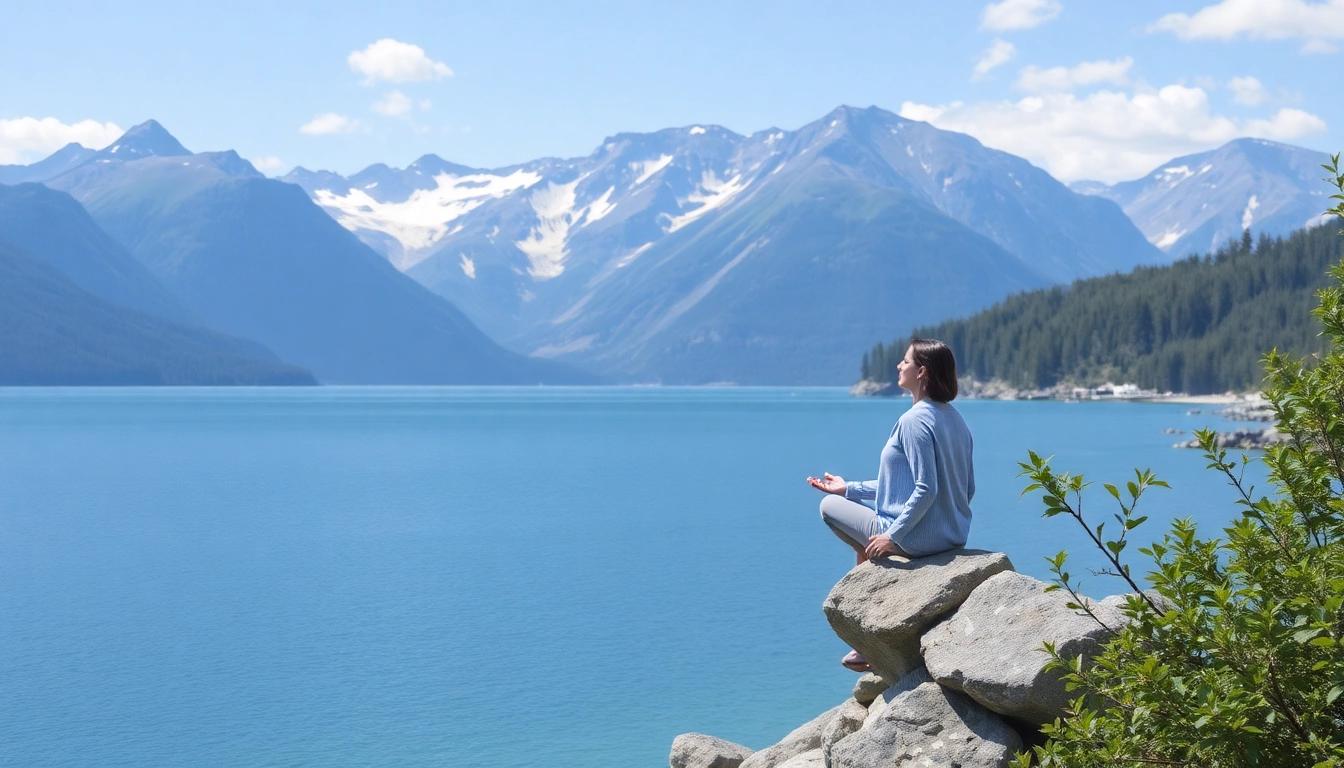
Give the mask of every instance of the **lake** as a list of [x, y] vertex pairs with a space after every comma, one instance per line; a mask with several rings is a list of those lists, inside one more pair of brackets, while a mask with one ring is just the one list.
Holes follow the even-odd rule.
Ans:
[[[284, 389], [0, 389], [0, 766], [442, 766], [634, 768], [663, 766], [674, 735], [698, 730], [760, 748], [848, 696], [854, 676], [837, 664], [846, 647], [830, 632], [819, 605], [854, 560], [817, 517], [818, 494], [803, 478], [827, 470], [855, 480], [872, 478], [886, 434], [909, 400], [854, 399], [838, 388], [324, 388]], [[1020, 571], [1048, 579], [1044, 556], [1069, 548], [1088, 594], [1123, 592], [1120, 582], [1086, 573], [1101, 563], [1070, 519], [1042, 519], [1038, 497], [1021, 497], [1017, 465], [1031, 448], [1097, 482], [1086, 510], [1110, 516], [1102, 481], [1121, 483], [1146, 466], [1174, 487], [1153, 490], [1140, 507], [1152, 517], [1131, 549], [1158, 536], [1174, 516], [1192, 516], [1209, 535], [1234, 516], [1233, 493], [1196, 451], [1173, 449], [1164, 428], [1231, 427], [1205, 407], [1166, 404], [957, 401], [975, 437], [977, 484], [970, 546], [1006, 551]], [[1250, 480], [1263, 488], [1263, 469], [1255, 463]]]

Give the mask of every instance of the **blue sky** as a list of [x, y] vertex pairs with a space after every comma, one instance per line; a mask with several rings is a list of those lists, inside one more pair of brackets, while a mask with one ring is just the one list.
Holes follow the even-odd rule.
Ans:
[[544, 156], [586, 156], [610, 134], [712, 122], [745, 134], [768, 127], [797, 128], [841, 104], [876, 106], [974, 135], [987, 144], [1025, 156], [1065, 180], [1135, 178], [1175, 155], [1211, 148], [1239, 135], [1256, 135], [1329, 151], [1344, 148], [1344, 117], [1332, 78], [1344, 33], [1344, 0], [1230, 0], [1176, 3], [1013, 0], [935, 4], [907, 2], [587, 2], [181, 3], [21, 2], [5, 10], [0, 39], [0, 163], [33, 162], [72, 139], [96, 146], [143, 119], [155, 117], [193, 151], [234, 148], [271, 174], [299, 165], [350, 173], [377, 161], [401, 167], [427, 152], [473, 166], [496, 167]]

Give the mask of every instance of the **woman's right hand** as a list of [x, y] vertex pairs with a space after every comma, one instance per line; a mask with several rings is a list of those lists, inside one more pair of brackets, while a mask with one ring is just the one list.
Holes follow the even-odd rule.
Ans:
[[847, 488], [847, 484], [843, 477], [825, 472], [821, 478], [813, 477], [808, 477], [807, 482], [813, 487], [823, 492], [838, 495], [845, 495]]

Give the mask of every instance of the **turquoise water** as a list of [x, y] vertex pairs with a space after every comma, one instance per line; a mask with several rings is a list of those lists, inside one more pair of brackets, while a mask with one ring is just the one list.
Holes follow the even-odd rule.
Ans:
[[[673, 736], [697, 729], [760, 748], [848, 695], [853, 676], [836, 664], [845, 649], [826, 626], [819, 604], [853, 559], [817, 518], [818, 495], [802, 479], [825, 470], [865, 480], [904, 401], [851, 399], [838, 389], [655, 389], [324, 388], [281, 390], [0, 390], [0, 766], [555, 766], [635, 768], [663, 766]], [[1086, 556], [1084, 535], [1061, 519], [1043, 520], [1036, 499], [1020, 498], [1016, 464], [1031, 447], [1096, 480], [1123, 481], [1133, 466], [1149, 466], [1175, 487], [1152, 493], [1150, 539], [1173, 515], [1194, 515], [1210, 532], [1232, 515], [1231, 492], [1162, 429], [1227, 424], [1179, 405], [959, 401], [976, 438], [977, 493], [971, 545], [1007, 551], [1020, 570], [1045, 578], [1042, 557], [1064, 547]], [[1084, 575], [1084, 589], [1097, 595], [1121, 591], [1119, 583]]]

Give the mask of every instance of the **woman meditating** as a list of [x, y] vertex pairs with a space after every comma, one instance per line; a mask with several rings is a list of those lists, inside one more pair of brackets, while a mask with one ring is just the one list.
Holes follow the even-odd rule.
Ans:
[[[958, 411], [950, 403], [957, 395], [956, 365], [952, 351], [939, 340], [913, 339], [898, 367], [898, 385], [911, 393], [914, 405], [899, 418], [882, 450], [876, 481], [850, 482], [827, 472], [821, 478], [809, 477], [807, 483], [828, 494], [820, 504], [821, 519], [857, 553], [857, 563], [886, 556], [921, 557], [965, 546], [971, 518], [970, 501], [974, 493], [971, 434]], [[851, 651], [841, 662], [854, 671], [866, 671], [871, 667], [857, 651]]]

